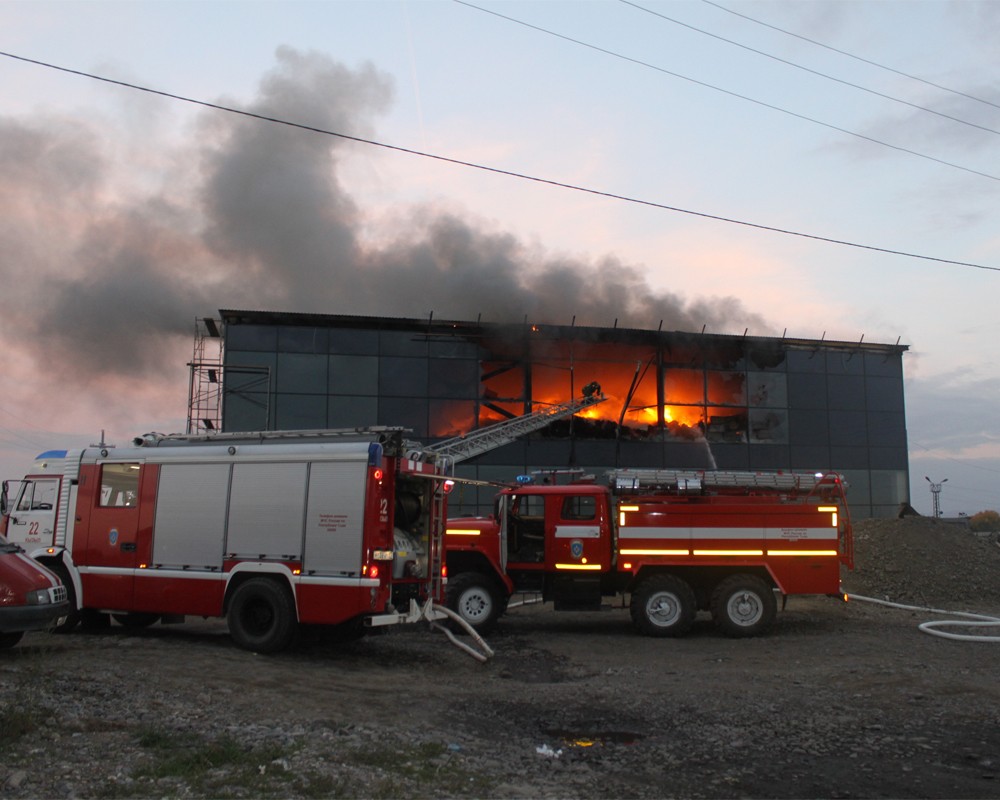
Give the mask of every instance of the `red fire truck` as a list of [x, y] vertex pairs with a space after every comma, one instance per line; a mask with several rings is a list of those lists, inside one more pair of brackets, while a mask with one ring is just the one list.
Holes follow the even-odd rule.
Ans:
[[448, 606], [482, 633], [490, 629], [504, 612], [513, 593], [536, 593], [559, 610], [598, 610], [606, 597], [628, 598], [632, 621], [641, 633], [652, 636], [681, 636], [690, 628], [699, 610], [707, 610], [726, 635], [749, 637], [766, 630], [776, 615], [777, 595], [840, 595], [840, 564], [853, 567], [852, 536], [843, 480], [836, 473], [816, 474], [646, 470], [622, 470], [608, 473], [609, 484], [525, 485], [500, 491], [493, 516], [448, 520], [446, 542]]
[[[342, 625], [349, 629], [420, 619], [416, 602], [437, 600], [442, 592], [442, 546], [445, 509], [443, 473], [435, 457], [404, 441], [401, 428], [363, 430], [141, 437], [128, 448], [99, 447], [43, 453], [8, 502], [5, 481], [2, 532], [62, 578], [73, 612], [64, 628], [80, 623], [107, 624], [110, 615], [126, 626], [183, 621], [184, 616], [225, 617], [236, 644], [258, 652], [276, 652], [291, 643], [298, 624]], [[395, 566], [396, 539], [406, 541], [405, 561]], [[396, 612], [408, 602], [410, 612]]]

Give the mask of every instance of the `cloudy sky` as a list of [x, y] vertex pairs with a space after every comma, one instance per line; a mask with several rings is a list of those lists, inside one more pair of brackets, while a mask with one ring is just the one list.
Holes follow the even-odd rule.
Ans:
[[[601, 2], [61, 2], [0, 0], [0, 253], [4, 390], [0, 403], [0, 471], [16, 478], [39, 451], [184, 428], [195, 319], [232, 308], [472, 319], [578, 323], [742, 333], [904, 344], [913, 505], [930, 512], [927, 477], [946, 483], [941, 504], [946, 515], [1000, 507], [1000, 449], [997, 303], [1000, 265], [1000, 4], [987, 2], [743, 2], [704, 0]], [[232, 113], [206, 103], [295, 124], [286, 125]]]

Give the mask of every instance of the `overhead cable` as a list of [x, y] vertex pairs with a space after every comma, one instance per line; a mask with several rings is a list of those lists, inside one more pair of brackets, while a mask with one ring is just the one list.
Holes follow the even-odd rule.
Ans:
[[1000, 108], [999, 104], [983, 98], [933, 82], [852, 53], [839, 49], [797, 33], [765, 22], [729, 8], [711, 0], [701, 0], [704, 2], [725, 12], [742, 18], [759, 25], [799, 39], [864, 63], [950, 93], [996, 108]]
[[465, 0], [452, 0], [456, 3], [528, 28], [613, 57], [669, 75], [712, 90], [815, 124], [888, 148], [995, 181], [1000, 181], [1000, 177], [907, 148], [889, 143], [864, 134], [834, 125], [785, 108], [672, 71], [654, 64], [613, 51], [524, 21], [474, 4]]
[[57, 65], [0, 50], [0, 56], [150, 94], [236, 115], [389, 150], [542, 184], [635, 204], [765, 231], [871, 251], [934, 262], [1000, 272], [1000, 267], [930, 256], [780, 228], [678, 207], [656, 202], [539, 177], [363, 138], [245, 110], [180, 95]]
[[619, 2], [667, 21], [712, 38], [809, 73], [857, 90], [885, 99], [949, 120], [993, 134], [1000, 135], [1000, 130], [988, 127], [893, 96], [828, 74], [718, 35], [673, 18], [659, 12], [644, 7], [630, 0], [619, 0]]

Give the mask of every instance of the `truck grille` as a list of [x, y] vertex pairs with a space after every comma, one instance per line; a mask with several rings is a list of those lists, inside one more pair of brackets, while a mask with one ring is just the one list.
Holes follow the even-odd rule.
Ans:
[[50, 589], [50, 595], [53, 603], [61, 603], [67, 601], [67, 589], [61, 585]]

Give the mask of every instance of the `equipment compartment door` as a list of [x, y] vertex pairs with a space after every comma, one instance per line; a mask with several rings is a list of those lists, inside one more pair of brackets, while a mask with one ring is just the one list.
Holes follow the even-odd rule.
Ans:
[[98, 483], [91, 491], [92, 502], [86, 548], [82, 553], [76, 551], [83, 584], [83, 602], [86, 607], [131, 610], [133, 598], [134, 573], [137, 563], [138, 536], [140, 505], [140, 480], [142, 468], [141, 463], [106, 463], [97, 467]]

